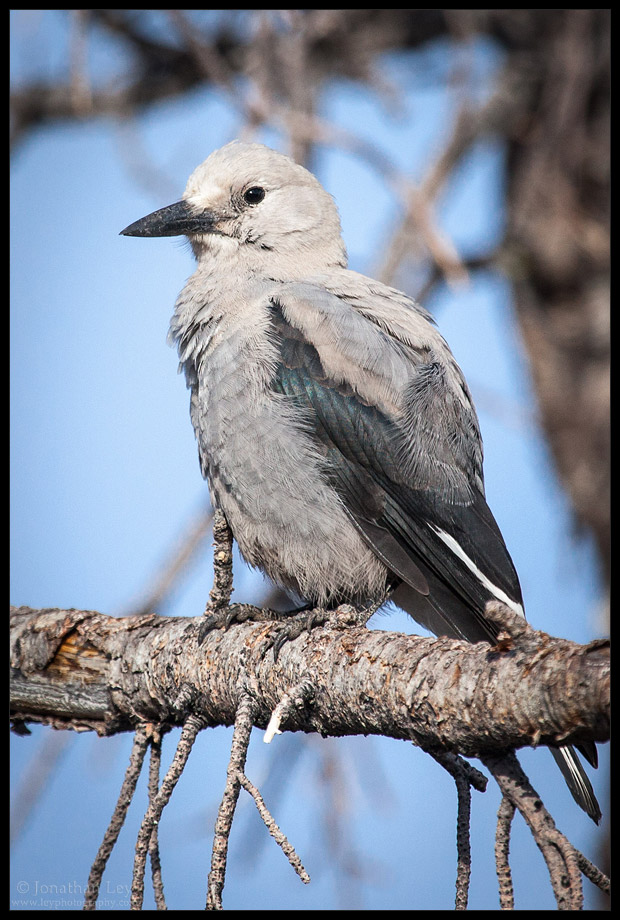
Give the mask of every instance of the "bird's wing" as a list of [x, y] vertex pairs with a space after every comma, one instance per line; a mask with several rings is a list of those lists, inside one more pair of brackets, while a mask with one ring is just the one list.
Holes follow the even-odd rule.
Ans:
[[518, 579], [497, 525], [485, 501], [481, 485], [482, 454], [476, 418], [471, 403], [451, 386], [445, 355], [439, 355], [438, 334], [414, 348], [402, 343], [324, 289], [303, 285], [286, 285], [270, 300], [270, 323], [279, 354], [272, 389], [296, 402], [305, 425], [325, 458], [325, 472], [362, 536], [395, 575], [429, 600], [450, 634], [469, 639], [493, 638], [493, 629], [483, 615], [487, 600], [499, 597], [516, 608], [522, 604]]
[[[310, 290], [308, 285], [290, 285], [270, 301], [270, 323], [279, 358], [273, 377], [272, 389], [296, 402], [304, 426], [325, 458], [325, 472], [359, 532], [383, 562], [418, 598], [425, 615], [415, 617], [438, 633], [474, 641], [496, 638], [496, 627], [485, 618], [485, 602], [496, 597], [522, 613], [522, 596], [516, 572], [498, 527], [486, 503], [482, 483], [482, 452], [476, 416], [464, 381], [442, 339], [428, 326], [417, 343], [405, 335], [392, 341], [384, 312], [380, 326], [373, 315], [356, 314], [353, 307], [321, 288]], [[597, 824], [602, 816], [590, 782], [572, 747], [551, 748], [575, 800]], [[596, 753], [590, 745], [579, 750], [595, 765]], [[395, 399], [399, 373], [401, 400]]]

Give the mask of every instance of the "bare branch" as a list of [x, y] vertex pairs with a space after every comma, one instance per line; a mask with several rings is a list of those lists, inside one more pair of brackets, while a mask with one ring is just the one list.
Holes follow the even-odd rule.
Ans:
[[204, 726], [204, 722], [199, 716], [190, 715], [185, 722], [173, 760], [155, 797], [150, 802], [140, 828], [137, 840], [132, 883], [131, 902], [131, 910], [141, 909], [144, 895], [144, 874], [147, 855], [151, 850], [152, 834], [170, 798], [187, 762], [197, 735]]
[[499, 806], [496, 832], [495, 847], [496, 870], [499, 884], [500, 909], [514, 909], [514, 893], [509, 860], [510, 829], [516, 808], [512, 801], [504, 795]]
[[248, 779], [244, 774], [239, 775], [239, 781], [241, 785], [253, 798], [260, 816], [269, 832], [286, 855], [291, 865], [304, 883], [309, 884], [310, 878], [303, 866], [296, 852], [273, 818], [266, 806], [264, 801], [259, 791]]
[[252, 796], [262, 819], [271, 835], [286, 855], [291, 865], [304, 883], [309, 883], [310, 879], [294, 849], [269, 812], [260, 793], [245, 775], [244, 770], [256, 706], [248, 694], [244, 692], [237, 710], [225, 790], [216, 821], [212, 855], [211, 869], [208, 880], [207, 909], [222, 909], [222, 895], [225, 879], [229, 837], [241, 785]]
[[85, 895], [84, 910], [95, 910], [97, 898], [102, 878], [107, 862], [117, 840], [133, 797], [141, 771], [149, 740], [146, 726], [140, 726], [136, 731], [129, 763], [113, 814], [96, 857], [91, 868]]
[[71, 41], [70, 56], [71, 57], [69, 91], [74, 114], [77, 118], [89, 115], [92, 103], [92, 94], [87, 67], [87, 50], [88, 44], [87, 29], [89, 10], [71, 10]]
[[[471, 813], [471, 792], [470, 785], [475, 783], [479, 789], [479, 781], [475, 774], [479, 772], [474, 770], [462, 759], [451, 754], [439, 754], [433, 753], [434, 758], [452, 775], [455, 781], [457, 792], [457, 868], [455, 910], [467, 910], [469, 886], [471, 871], [470, 821]], [[482, 792], [486, 786], [486, 778], [482, 777], [485, 781]]]
[[182, 536], [173, 548], [168, 558], [158, 565], [156, 576], [140, 601], [131, 605], [129, 609], [125, 611], [125, 615], [135, 615], [140, 616], [162, 609], [169, 599], [171, 593], [177, 584], [181, 576], [202, 546], [209, 532], [213, 518], [213, 513], [210, 509], [201, 511], [187, 526]]
[[225, 877], [228, 848], [228, 842], [240, 789], [240, 778], [243, 774], [254, 719], [255, 705], [249, 695], [243, 694], [237, 709], [225, 789], [216, 820], [211, 867], [208, 880], [207, 903], [206, 910], [222, 909], [222, 895]]
[[[256, 37], [253, 29], [238, 29], [228, 20], [213, 30], [206, 19], [189, 25], [186, 18], [177, 16], [173, 20], [178, 31], [173, 42], [159, 34], [155, 36], [148, 28], [148, 21], [132, 10], [89, 10], [90, 22], [120, 40], [128, 52], [131, 65], [122, 82], [117, 79], [105, 86], [91, 90], [89, 114], [125, 117], [140, 109], [187, 92], [199, 85], [209, 83], [225, 88], [230, 80], [244, 72]], [[327, 76], [336, 73], [364, 80], [371, 73], [374, 57], [388, 48], [414, 46], [445, 31], [444, 17], [441, 10], [419, 11], [415, 22], [407, 11], [359, 10], [302, 11], [304, 19], [309, 22], [307, 52], [311, 65], [312, 85], [320, 85]], [[33, 81], [14, 90], [11, 95], [12, 138], [15, 142], [35, 126], [59, 119], [76, 119], [71, 79], [68, 73], [64, 82]], [[249, 11], [250, 22], [261, 14]], [[186, 39], [190, 28], [193, 33], [192, 42]], [[273, 47], [269, 50], [273, 56], [277, 49]]]
[[604, 893], [610, 895], [610, 879], [600, 870], [587, 859], [581, 852], [577, 851], [577, 860], [580, 869], [585, 876]]
[[[547, 864], [551, 882], [559, 909], [580, 910], [583, 906], [583, 895], [581, 874], [584, 858], [559, 830], [523, 771], [514, 753], [507, 753], [502, 755], [492, 754], [480, 756], [483, 762], [493, 774], [503, 794], [523, 816]], [[607, 887], [608, 881], [601, 873], [598, 880], [603, 891]], [[506, 822], [509, 812], [507, 806], [502, 813], [502, 820]], [[505, 883], [506, 879], [504, 866], [503, 877]], [[505, 892], [504, 897], [508, 903], [508, 897]], [[589, 878], [594, 879], [594, 873]]]
[[239, 687], [250, 686], [256, 705], [255, 725], [265, 728], [284, 695], [307, 679], [308, 667], [321, 690], [309, 705], [290, 708], [286, 728], [334, 735], [376, 734], [409, 739], [429, 750], [448, 749], [476, 757], [481, 751], [510, 749], [532, 744], [553, 745], [607, 740], [609, 736], [609, 642], [600, 641], [582, 646], [528, 628], [518, 639], [508, 635], [499, 646], [411, 636], [356, 627], [340, 628], [318, 627], [283, 646], [274, 669], [271, 653], [264, 654], [264, 646], [283, 615], [241, 605], [241, 611], [251, 610], [264, 619], [201, 635], [204, 618], [156, 617], [109, 618], [92, 612], [18, 609], [12, 613], [12, 713], [17, 720], [43, 721], [60, 727], [91, 728], [104, 735], [131, 728], [136, 720], [183, 724], [189, 711], [200, 714], [208, 725], [229, 724], [235, 720]]
[[460, 910], [467, 910], [467, 905], [470, 879], [471, 875], [471, 851], [469, 830], [471, 813], [471, 792], [469, 784], [461, 774], [454, 776], [457, 789], [458, 804], [457, 821], [457, 871], [455, 909]]
[[[156, 823], [152, 830], [149, 848], [153, 888], [156, 905], [158, 910], [163, 910], [167, 909], [164, 895], [158, 836], [158, 824]], [[154, 729], [151, 737], [148, 790], [149, 794], [149, 805], [153, 805], [159, 789], [159, 778], [161, 762], [162, 732]]]

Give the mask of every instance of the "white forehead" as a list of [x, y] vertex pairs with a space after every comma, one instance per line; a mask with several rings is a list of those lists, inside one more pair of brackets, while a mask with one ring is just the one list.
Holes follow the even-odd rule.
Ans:
[[291, 158], [260, 144], [251, 144], [235, 141], [215, 151], [201, 164], [196, 168], [189, 178], [183, 197], [198, 202], [212, 202], [230, 196], [231, 190], [235, 190], [255, 184], [271, 188], [277, 188], [288, 185], [306, 185], [319, 186], [318, 181], [304, 168], [295, 163]]

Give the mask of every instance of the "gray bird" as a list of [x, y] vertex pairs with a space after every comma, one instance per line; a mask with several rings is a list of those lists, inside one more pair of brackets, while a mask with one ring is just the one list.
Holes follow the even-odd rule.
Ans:
[[[464, 376], [429, 313], [403, 293], [349, 269], [336, 204], [313, 175], [291, 159], [262, 145], [233, 142], [212, 153], [191, 175], [181, 201], [150, 214], [121, 231], [126, 236], [188, 236], [198, 265], [177, 300], [170, 329], [191, 394], [190, 413], [198, 444], [202, 472], [209, 485], [213, 505], [223, 511], [245, 560], [308, 604], [331, 608], [343, 602], [368, 609], [391, 597], [434, 634], [475, 641], [495, 641], [498, 628], [485, 617], [485, 603], [496, 598], [524, 616], [519, 580], [499, 529], [484, 497], [482, 444], [477, 417]], [[592, 787], [572, 747], [551, 748], [576, 801], [597, 823], [601, 815]], [[596, 767], [595, 745], [579, 748]]]

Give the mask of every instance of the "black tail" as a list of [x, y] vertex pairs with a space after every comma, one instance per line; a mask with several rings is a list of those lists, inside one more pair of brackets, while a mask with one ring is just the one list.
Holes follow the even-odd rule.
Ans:
[[589, 779], [584, 770], [573, 747], [569, 746], [564, 746], [559, 748], [549, 747], [573, 797], [579, 806], [598, 824], [602, 815], [601, 811]]

